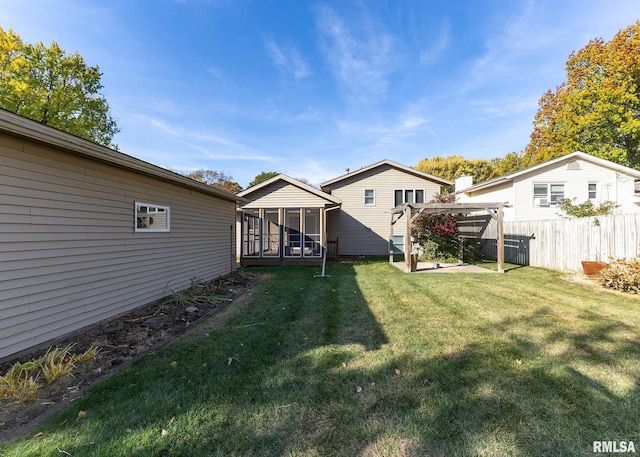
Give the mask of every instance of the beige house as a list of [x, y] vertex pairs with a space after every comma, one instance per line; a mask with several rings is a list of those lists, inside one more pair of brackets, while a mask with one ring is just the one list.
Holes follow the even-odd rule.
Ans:
[[[388, 255], [390, 251], [389, 244], [391, 209], [404, 203], [423, 203], [431, 201], [436, 194], [440, 194], [443, 186], [452, 185], [449, 181], [436, 177], [388, 160], [384, 160], [325, 182], [321, 184], [321, 190], [342, 201], [341, 210], [331, 213], [328, 218], [328, 231], [330, 239], [339, 239], [340, 254], [352, 256], [373, 255]], [[404, 252], [404, 234], [395, 234], [393, 242], [395, 252]]]
[[640, 171], [627, 167], [581, 152], [575, 152], [570, 154], [474, 185], [471, 177], [466, 176], [456, 179], [455, 188], [458, 202], [465, 203], [494, 202], [506, 202], [509, 206], [504, 209], [504, 221], [511, 221], [560, 219], [563, 213], [557, 206], [557, 201], [564, 198], [573, 199], [577, 204], [590, 201], [595, 205], [605, 201], [612, 201], [618, 204], [617, 213], [640, 213], [640, 196], [638, 184], [640, 180]]
[[[452, 183], [388, 160], [384, 160], [321, 184], [321, 191], [284, 175], [280, 175], [238, 194], [250, 201], [240, 205], [240, 257], [242, 265], [261, 265], [299, 263], [318, 264], [322, 262], [323, 250], [329, 243], [337, 243], [340, 255], [352, 256], [373, 255], [387, 256], [390, 250], [389, 236], [390, 232], [391, 209], [403, 203], [419, 203], [428, 202], [446, 186]], [[404, 235], [395, 235], [393, 241], [397, 252], [404, 252]]]
[[239, 206], [240, 218], [240, 257], [242, 266], [259, 265], [300, 264], [318, 264], [322, 262], [323, 249], [327, 244], [327, 212], [340, 209], [340, 201], [334, 197], [286, 175], [281, 174], [237, 194], [250, 201]]
[[235, 270], [235, 220], [236, 204], [244, 200], [164, 169], [0, 109], [0, 360], [52, 342], [70, 333], [149, 303], [190, 285], [192, 278], [208, 280]]

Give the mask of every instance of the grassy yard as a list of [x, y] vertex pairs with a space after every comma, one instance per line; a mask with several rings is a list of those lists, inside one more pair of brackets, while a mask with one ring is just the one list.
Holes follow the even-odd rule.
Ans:
[[596, 290], [590, 286], [566, 281], [561, 273], [533, 268], [513, 268], [505, 274], [406, 274], [383, 262], [362, 261], [328, 266], [333, 279], [314, 279], [315, 268], [250, 269], [264, 276], [260, 286], [180, 339], [95, 388], [28, 436], [0, 446], [0, 456], [531, 456], [593, 456], [593, 440], [631, 440], [640, 449], [640, 298]]

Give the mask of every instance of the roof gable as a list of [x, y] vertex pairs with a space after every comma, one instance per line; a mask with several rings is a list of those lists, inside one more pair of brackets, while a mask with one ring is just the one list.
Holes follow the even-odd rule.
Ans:
[[345, 180], [356, 178], [360, 175], [385, 165], [396, 169], [444, 186], [453, 184], [450, 181], [425, 173], [410, 167], [405, 166], [395, 162], [385, 159], [355, 171], [347, 173], [333, 179], [320, 184], [321, 188], [326, 191], [330, 191], [333, 185]]
[[541, 163], [483, 182], [482, 182], [463, 189], [455, 193], [466, 193], [491, 188], [514, 180], [529, 175], [533, 175], [543, 170], [564, 165], [574, 160], [583, 160], [636, 178], [640, 178], [640, 171], [582, 152], [577, 151], [572, 153]]
[[251, 200], [253, 195], [263, 194], [270, 187], [276, 186], [279, 183], [285, 183], [296, 187], [303, 191], [327, 201], [327, 203], [338, 205], [341, 203], [339, 199], [307, 184], [283, 174], [278, 175], [249, 188], [238, 193], [239, 196]]

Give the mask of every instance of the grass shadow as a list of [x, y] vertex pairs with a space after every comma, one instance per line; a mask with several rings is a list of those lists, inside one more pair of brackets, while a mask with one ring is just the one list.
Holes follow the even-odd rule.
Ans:
[[[190, 333], [94, 389], [45, 425], [38, 440], [22, 439], [2, 449], [4, 456], [34, 456], [54, 454], [57, 448], [73, 455], [188, 456], [474, 456], [591, 455], [593, 440], [638, 440], [640, 397], [636, 376], [640, 354], [636, 323], [594, 316], [596, 306], [578, 307], [573, 318], [548, 301], [554, 288], [566, 293], [565, 285], [552, 283], [558, 276], [536, 269], [532, 277], [546, 286], [535, 295], [525, 290], [528, 303], [500, 302], [497, 297], [512, 295], [514, 286], [524, 289], [534, 281], [520, 269], [508, 281], [498, 275], [438, 275], [446, 277], [407, 276], [388, 264], [365, 259], [331, 264], [331, 279], [314, 279], [314, 268], [286, 267], [250, 270], [265, 275], [264, 281], [242, 299]], [[593, 294], [573, 286], [572, 293]], [[566, 324], [570, 317], [581, 325]]]

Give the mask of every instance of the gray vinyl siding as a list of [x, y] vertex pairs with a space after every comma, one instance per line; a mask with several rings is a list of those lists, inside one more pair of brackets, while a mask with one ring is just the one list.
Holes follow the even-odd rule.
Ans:
[[[394, 206], [394, 190], [399, 189], [423, 189], [425, 202], [432, 200], [434, 195], [440, 193], [440, 185], [422, 177], [408, 173], [392, 166], [385, 164], [365, 172], [356, 174], [352, 179], [348, 177], [338, 183], [332, 184], [332, 195], [342, 201], [341, 211], [328, 212], [329, 240], [339, 239], [339, 247], [340, 255], [389, 255], [388, 242], [390, 227], [391, 210]], [[364, 205], [364, 193], [365, 189], [373, 189], [375, 193], [375, 205]]]
[[[175, 290], [187, 288], [192, 278], [208, 280], [230, 272], [235, 266], [235, 202], [213, 196], [185, 187], [6, 135], [0, 133], [0, 360], [12, 355], [159, 299]], [[170, 207], [171, 232], [134, 232], [134, 205], [137, 201]]]
[[251, 193], [250, 196], [251, 202], [243, 206], [243, 208], [301, 208], [324, 207], [330, 202], [326, 199], [284, 181], [277, 181], [270, 185], [266, 186]]

